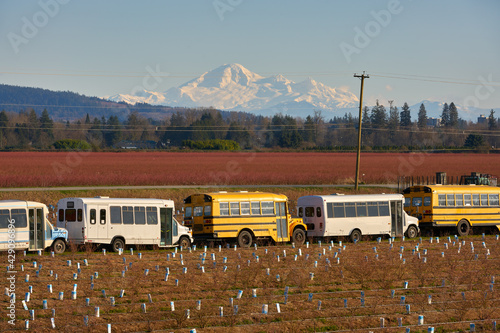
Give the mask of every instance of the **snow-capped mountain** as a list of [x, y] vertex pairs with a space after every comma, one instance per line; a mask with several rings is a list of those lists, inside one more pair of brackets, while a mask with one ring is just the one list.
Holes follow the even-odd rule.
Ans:
[[329, 87], [310, 78], [297, 83], [288, 79], [281, 75], [265, 77], [250, 71], [239, 64], [226, 64], [206, 73], [178, 87], [171, 88], [162, 93], [143, 90], [137, 91], [134, 95], [118, 94], [107, 98], [116, 102], [126, 102], [130, 104], [141, 103], [147, 103], [157, 105], [162, 105], [188, 107], [213, 107], [218, 109], [227, 110], [245, 111], [259, 113], [275, 113], [280, 112], [294, 115], [303, 116], [310, 114], [316, 109], [327, 111], [356, 108], [358, 104], [358, 98], [352, 93], [344, 89]]

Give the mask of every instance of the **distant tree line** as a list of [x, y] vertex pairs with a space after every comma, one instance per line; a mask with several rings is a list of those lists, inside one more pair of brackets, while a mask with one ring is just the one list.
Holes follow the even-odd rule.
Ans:
[[[168, 115], [161, 121], [145, 117], [136, 111], [131, 112], [123, 122], [117, 115], [94, 117], [88, 114], [80, 120], [62, 122], [52, 120], [46, 108], [39, 114], [29, 108], [18, 112], [0, 111], [0, 150], [7, 150], [72, 150], [76, 149], [95, 150], [147, 147], [151, 149], [201, 149], [206, 150], [271, 149], [342, 150], [353, 150], [357, 147], [358, 118], [349, 113], [327, 120], [319, 110], [304, 119], [281, 114], [262, 116], [239, 112], [221, 112], [215, 109], [184, 109]], [[401, 150], [470, 148], [484, 150], [497, 147], [499, 142], [498, 120], [493, 109], [484, 125], [461, 119], [454, 103], [444, 104], [440, 123], [429, 127], [425, 106], [421, 105], [414, 121], [409, 105], [405, 102], [400, 111], [390, 100], [388, 109], [378, 101], [372, 108], [364, 107], [362, 114], [362, 144], [364, 150]]]

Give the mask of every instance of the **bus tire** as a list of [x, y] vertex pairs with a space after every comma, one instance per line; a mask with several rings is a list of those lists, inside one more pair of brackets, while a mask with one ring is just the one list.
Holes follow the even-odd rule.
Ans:
[[56, 254], [60, 254], [64, 253], [66, 249], [66, 245], [64, 241], [60, 239], [56, 239], [53, 244], [52, 247], [54, 253]]
[[120, 248], [124, 250], [125, 248], [125, 243], [123, 239], [119, 238], [115, 238], [112, 243], [112, 251], [114, 252], [118, 252]]
[[459, 221], [457, 225], [457, 231], [460, 237], [461, 236], [466, 236], [469, 234], [470, 230], [470, 226], [467, 220], [463, 219]]
[[238, 246], [242, 248], [246, 248], [250, 247], [253, 241], [253, 239], [252, 234], [248, 231], [246, 230], [244, 230], [239, 233], [237, 241], [238, 241]]
[[362, 237], [361, 231], [357, 229], [356, 229], [351, 232], [350, 237], [351, 242], [359, 242], [361, 239], [361, 235]]
[[295, 229], [292, 235], [292, 241], [297, 245], [303, 245], [305, 241], [306, 237], [306, 235], [305, 231], [299, 228], [298, 228], [296, 229]]
[[414, 225], [410, 225], [407, 230], [406, 232], [406, 236], [411, 239], [411, 238], [415, 238], [418, 234], [418, 230], [417, 229]]
[[191, 244], [191, 242], [189, 238], [185, 236], [182, 236], [179, 240], [178, 244], [182, 249], [186, 249], [190, 248]]

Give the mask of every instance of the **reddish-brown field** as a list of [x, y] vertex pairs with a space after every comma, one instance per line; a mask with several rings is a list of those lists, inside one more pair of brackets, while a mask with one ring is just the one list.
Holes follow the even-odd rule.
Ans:
[[[472, 322], [476, 332], [491, 332], [495, 321], [500, 323], [500, 298], [498, 282], [500, 274], [500, 241], [493, 236], [486, 236], [484, 241], [478, 236], [457, 240], [452, 236], [438, 239], [408, 240], [396, 239], [392, 246], [386, 238], [381, 243], [364, 241], [357, 244], [314, 244], [294, 248], [290, 245], [266, 246], [244, 249], [209, 248], [205, 254], [203, 248], [173, 254], [172, 250], [155, 250], [135, 249], [133, 255], [127, 249], [123, 254], [95, 252], [67, 252], [53, 258], [46, 252], [42, 255], [17, 253], [14, 264], [16, 274], [3, 270], [2, 278], [7, 287], [7, 277], [15, 275], [14, 287], [16, 296], [15, 327], [8, 323], [9, 296], [0, 297], [1, 314], [0, 331], [23, 330], [28, 319], [30, 332], [106, 332], [109, 323], [113, 332], [189, 332], [191, 328], [199, 332], [323, 332], [327, 331], [388, 332], [426, 332], [428, 327], [434, 327], [436, 332], [468, 332]], [[32, 313], [24, 310], [21, 302], [31, 286], [32, 290], [27, 307]], [[77, 287], [77, 299], [70, 299], [75, 283]], [[423, 325], [419, 325], [419, 316], [423, 316]], [[43, 308], [43, 300], [47, 300], [47, 309]], [[59, 299], [59, 292], [64, 292], [63, 299]], [[170, 274], [165, 282], [167, 267]], [[237, 297], [239, 289], [242, 293], [241, 298]], [[52, 294], [47, 288], [52, 284]], [[54, 329], [50, 318], [54, 318]], [[268, 311], [263, 313], [264, 304]]]
[[[120, 152], [116, 153], [72, 152], [1, 152], [0, 187], [43, 187], [66, 186], [115, 185], [272, 185], [295, 184], [348, 184], [354, 182], [355, 175], [356, 153], [317, 153], [299, 152], [286, 153], [218, 152], [213, 153], [195, 152]], [[398, 176], [434, 176], [436, 171], [442, 171], [454, 177], [474, 171], [496, 175], [500, 175], [500, 155], [492, 154], [433, 154], [423, 153], [361, 153], [360, 181], [366, 183], [396, 183]]]

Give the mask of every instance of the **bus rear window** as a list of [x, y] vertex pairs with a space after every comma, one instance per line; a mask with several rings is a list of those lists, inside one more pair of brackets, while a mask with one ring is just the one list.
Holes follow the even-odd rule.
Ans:
[[305, 207], [305, 216], [308, 217], [314, 217], [314, 207]]
[[203, 216], [203, 207], [201, 206], [196, 206], [195, 208], [194, 206], [193, 212], [193, 216], [197, 217], [198, 216]]
[[66, 209], [65, 214], [65, 218], [67, 222], [75, 222], [76, 220], [76, 209]]
[[192, 207], [189, 206], [185, 208], [185, 217], [191, 217], [192, 215]]
[[417, 207], [423, 206], [422, 205], [422, 197], [413, 197], [412, 202], [412, 206]]

